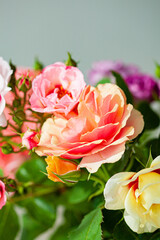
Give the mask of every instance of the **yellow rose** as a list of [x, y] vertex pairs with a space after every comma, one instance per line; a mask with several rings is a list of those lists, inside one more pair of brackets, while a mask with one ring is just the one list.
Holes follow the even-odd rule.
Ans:
[[135, 232], [140, 234], [146, 232], [152, 232], [159, 228], [160, 228], [160, 156], [158, 156], [152, 163], [150, 167], [142, 170], [137, 173], [131, 172], [124, 172], [118, 173], [111, 177], [106, 184], [104, 192], [105, 202], [105, 208], [114, 210], [119, 209], [125, 209], [124, 214], [124, 218], [128, 226]]

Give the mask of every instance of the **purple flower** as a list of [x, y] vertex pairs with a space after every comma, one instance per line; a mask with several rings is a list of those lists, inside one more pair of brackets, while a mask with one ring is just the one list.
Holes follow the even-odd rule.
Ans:
[[95, 85], [98, 81], [99, 82], [102, 78], [109, 77], [114, 84], [114, 78], [112, 75], [111, 71], [115, 71], [119, 73], [123, 78], [126, 82], [134, 98], [138, 100], [152, 100], [153, 96], [153, 92], [160, 96], [160, 83], [159, 83], [151, 76], [150, 75], [141, 73], [138, 67], [133, 65], [127, 64], [117, 61], [100, 61], [94, 63], [91, 70], [89, 71], [88, 75], [89, 81], [91, 85]]
[[136, 66], [132, 65], [128, 65], [123, 63], [119, 61], [101, 61], [93, 63], [92, 69], [89, 71], [88, 75], [89, 81], [91, 85], [94, 85], [102, 79], [102, 78], [107, 77], [112, 78], [112, 74], [111, 71], [115, 71], [119, 73], [123, 78], [127, 78], [126, 77], [139, 72], [139, 68]]
[[153, 95], [154, 93], [158, 95], [158, 84], [156, 80], [151, 76], [147, 74], [144, 74], [140, 73], [138, 74], [134, 74], [129, 76], [125, 78], [125, 80], [129, 88], [129, 89], [134, 97], [138, 100], [146, 100], [150, 101], [153, 99]]

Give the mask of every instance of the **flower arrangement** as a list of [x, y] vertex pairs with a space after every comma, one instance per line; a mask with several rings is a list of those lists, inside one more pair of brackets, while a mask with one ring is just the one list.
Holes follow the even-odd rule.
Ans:
[[0, 239], [12, 240], [16, 238], [26, 240], [36, 239], [40, 234], [46, 234], [44, 239], [68, 240], [88, 240], [95, 239], [99, 240], [143, 239], [158, 240], [160, 236], [160, 116], [160, 83], [160, 67], [157, 63], [155, 77], [142, 73], [138, 67], [118, 62], [106, 61], [95, 63], [89, 72], [88, 77], [91, 85], [86, 84], [82, 72], [78, 69], [77, 64], [68, 53], [68, 59], [65, 63], [57, 62], [45, 67], [37, 59], [33, 69], [18, 67], [0, 58], [0, 190]]

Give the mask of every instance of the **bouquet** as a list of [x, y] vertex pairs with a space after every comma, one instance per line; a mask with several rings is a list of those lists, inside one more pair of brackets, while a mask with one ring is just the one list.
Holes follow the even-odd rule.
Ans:
[[141, 72], [137, 66], [129, 65], [116, 61], [101, 61], [94, 64], [88, 75], [90, 84], [86, 84], [82, 72], [78, 69], [76, 61], [69, 54], [66, 62], [57, 62], [45, 67], [36, 59], [33, 69], [15, 66], [11, 61], [9, 65], [4, 59], [0, 57], [0, 194], [0, 239], [11, 240], [15, 239], [26, 240], [38, 239], [55, 240], [109, 240], [113, 239], [117, 240], [126, 239], [156, 240], [160, 239], [160, 107], [160, 65], [156, 62], [156, 77]]

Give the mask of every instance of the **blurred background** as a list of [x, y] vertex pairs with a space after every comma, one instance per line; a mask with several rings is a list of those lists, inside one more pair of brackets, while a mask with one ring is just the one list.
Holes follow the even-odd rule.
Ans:
[[46, 65], [50, 64], [56, 61], [64, 61], [67, 57], [67, 51], [71, 52], [74, 59], [78, 61], [80, 69], [86, 74], [92, 63], [99, 60], [122, 60], [127, 63], [133, 63], [139, 65], [144, 72], [154, 73], [154, 61], [160, 62], [160, 0], [97, 0], [83, 0], [79, 1], [75, 0], [27, 0], [29, 1], [17, 0], [12, 1], [6, 0], [0, 0], [0, 54], [6, 60], [12, 59], [14, 64], [28, 66], [32, 66], [36, 56]]

